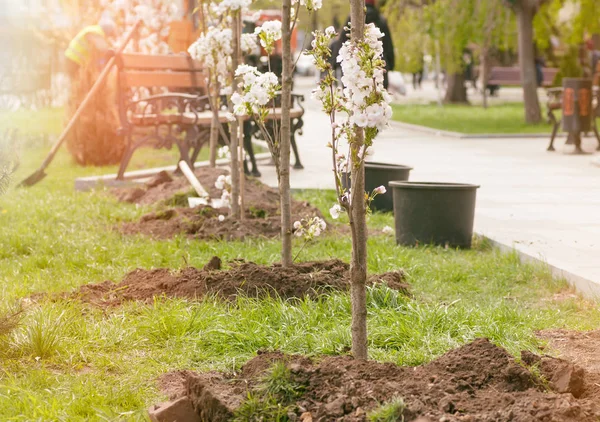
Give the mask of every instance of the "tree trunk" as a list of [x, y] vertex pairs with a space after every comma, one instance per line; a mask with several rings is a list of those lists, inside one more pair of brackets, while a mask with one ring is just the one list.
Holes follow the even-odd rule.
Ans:
[[[231, 201], [231, 214], [234, 218], [239, 220], [241, 217], [241, 212], [239, 204], [240, 190], [240, 176], [238, 160], [239, 130], [238, 119], [230, 123], [230, 148], [229, 148], [231, 159], [231, 176], [232, 182], [230, 203]], [[241, 26], [241, 16], [238, 11], [233, 18], [233, 44], [232, 67], [234, 73], [240, 62], [240, 48]], [[238, 92], [238, 84], [234, 78], [233, 85], [233, 92]], [[233, 112], [233, 104], [229, 100], [229, 110]]]
[[458, 73], [453, 73], [448, 75], [447, 84], [447, 88], [444, 100], [445, 103], [459, 103], [468, 104], [467, 91], [465, 83], [465, 76], [463, 72]]
[[279, 185], [281, 212], [282, 260], [282, 266], [286, 267], [292, 265], [292, 232], [290, 188], [290, 113], [291, 104], [292, 74], [291, 39], [291, 0], [283, 0], [282, 7], [282, 81], [280, 148], [280, 170]]
[[[352, 352], [355, 359], [366, 360], [368, 356], [367, 351], [367, 319], [366, 296], [367, 260], [367, 237], [366, 214], [366, 202], [364, 197], [365, 187], [364, 161], [360, 159], [360, 163], [352, 163], [351, 176], [352, 183], [351, 210], [352, 256], [350, 266], [352, 313]], [[365, 10], [365, 0], [351, 0], [351, 40], [355, 43], [364, 38]], [[359, 156], [358, 152], [364, 144], [364, 131], [355, 125], [356, 138], [352, 144], [353, 153], [352, 157]]]
[[541, 112], [538, 98], [534, 51], [533, 29], [534, 7], [526, 1], [521, 1], [515, 10], [517, 16], [518, 26], [518, 50], [525, 109], [525, 122], [528, 124], [535, 124], [541, 122]]
[[486, 108], [488, 107], [487, 94], [487, 87], [489, 76], [489, 68], [490, 70], [489, 61], [489, 52], [487, 48], [482, 48], [481, 59], [481, 75], [483, 102], [483, 107]]
[[219, 103], [218, 99], [214, 99], [215, 107], [214, 107], [210, 131], [209, 152], [209, 164], [211, 168], [216, 168], [217, 149], [218, 139], [219, 134], [218, 129], [219, 122], [218, 113], [219, 107]]
[[435, 40], [435, 57], [436, 77], [437, 99], [439, 106], [443, 106], [442, 85], [441, 73], [440, 52], [440, 45], [439, 40]]

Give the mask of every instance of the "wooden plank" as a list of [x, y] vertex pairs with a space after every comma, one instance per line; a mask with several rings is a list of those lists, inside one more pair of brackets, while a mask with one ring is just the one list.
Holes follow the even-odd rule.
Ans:
[[152, 70], [163, 70], [186, 71], [194, 71], [201, 72], [203, 69], [202, 65], [197, 61], [193, 61], [189, 55], [185, 54], [157, 55], [149, 55], [134, 53], [127, 54], [122, 54], [120, 58], [121, 69]]
[[155, 87], [178, 88], [197, 88], [206, 89], [206, 83], [204, 74], [195, 72], [180, 72], [158, 71], [154, 72], [148, 71], [123, 71], [121, 74], [121, 85], [123, 88], [132, 87]]

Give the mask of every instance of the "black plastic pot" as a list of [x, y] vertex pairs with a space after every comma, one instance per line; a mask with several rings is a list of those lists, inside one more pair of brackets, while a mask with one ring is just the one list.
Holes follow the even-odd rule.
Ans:
[[[370, 193], [376, 188], [382, 185], [386, 187], [386, 194], [377, 195], [371, 203], [371, 210], [375, 211], [388, 212], [393, 211], [393, 197], [391, 189], [388, 185], [390, 181], [407, 181], [412, 167], [401, 165], [376, 162], [365, 162], [365, 191]], [[342, 183], [345, 189], [351, 186], [350, 178], [342, 174]], [[346, 180], [348, 180], [348, 186], [346, 186]]]
[[393, 192], [393, 199], [396, 239], [397, 244], [409, 246], [415, 246], [419, 244], [432, 244], [452, 247], [469, 248], [472, 240], [476, 197], [476, 191], [480, 186], [469, 184], [418, 182], [392, 181], [389, 184]]

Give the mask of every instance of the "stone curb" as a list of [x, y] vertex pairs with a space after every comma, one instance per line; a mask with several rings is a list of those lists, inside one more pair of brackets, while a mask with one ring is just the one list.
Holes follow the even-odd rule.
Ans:
[[520, 260], [525, 263], [541, 264], [547, 266], [554, 278], [563, 278], [583, 296], [589, 299], [596, 300], [600, 299], [600, 283], [569, 271], [563, 269], [558, 266], [553, 264], [542, 257], [536, 257], [519, 249], [518, 245], [510, 245], [496, 240], [489, 236], [477, 232], [476, 235], [488, 240], [497, 249], [505, 253], [516, 252]]
[[[123, 175], [125, 180], [120, 181], [116, 180], [116, 174], [83, 177], [75, 179], [75, 190], [80, 191], [88, 191], [99, 186], [110, 187], [120, 187], [136, 185], [144, 182], [144, 180], [162, 171], [172, 172], [176, 170], [177, 165], [163, 167], [139, 170], [127, 172]], [[257, 153], [255, 157], [257, 161], [265, 161], [271, 159], [271, 153]], [[194, 163], [194, 168], [209, 167], [209, 161], [203, 161]], [[229, 159], [220, 159], [216, 161], [217, 166], [221, 166], [229, 164]]]

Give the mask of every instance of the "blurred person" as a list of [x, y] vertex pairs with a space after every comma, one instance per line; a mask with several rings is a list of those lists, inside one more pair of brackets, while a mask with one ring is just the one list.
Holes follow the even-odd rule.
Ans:
[[[384, 35], [381, 40], [383, 45], [383, 57], [382, 57], [386, 64], [386, 71], [384, 74], [384, 88], [388, 89], [388, 71], [394, 70], [395, 64], [395, 56], [393, 43], [390, 30], [386, 20], [380, 13], [377, 7], [376, 0], [365, 0], [366, 11], [365, 16], [365, 23], [368, 24], [373, 23]], [[340, 40], [342, 44], [349, 39], [349, 31], [343, 30], [340, 34]], [[348, 18], [346, 23], [345, 28], [349, 28], [350, 22], [350, 18]]]
[[422, 79], [423, 81], [424, 69], [424, 60], [423, 56], [421, 56], [419, 62], [419, 69], [415, 72], [412, 73], [412, 82], [413, 88], [414, 90], [421, 89]]
[[93, 25], [83, 28], [71, 41], [65, 52], [67, 67], [67, 72], [71, 80], [77, 79], [81, 69], [86, 67], [94, 60], [98, 67], [102, 68], [108, 59], [114, 54], [109, 41], [110, 38], [116, 36], [116, 26], [113, 20], [106, 16], [103, 16], [98, 25]]

